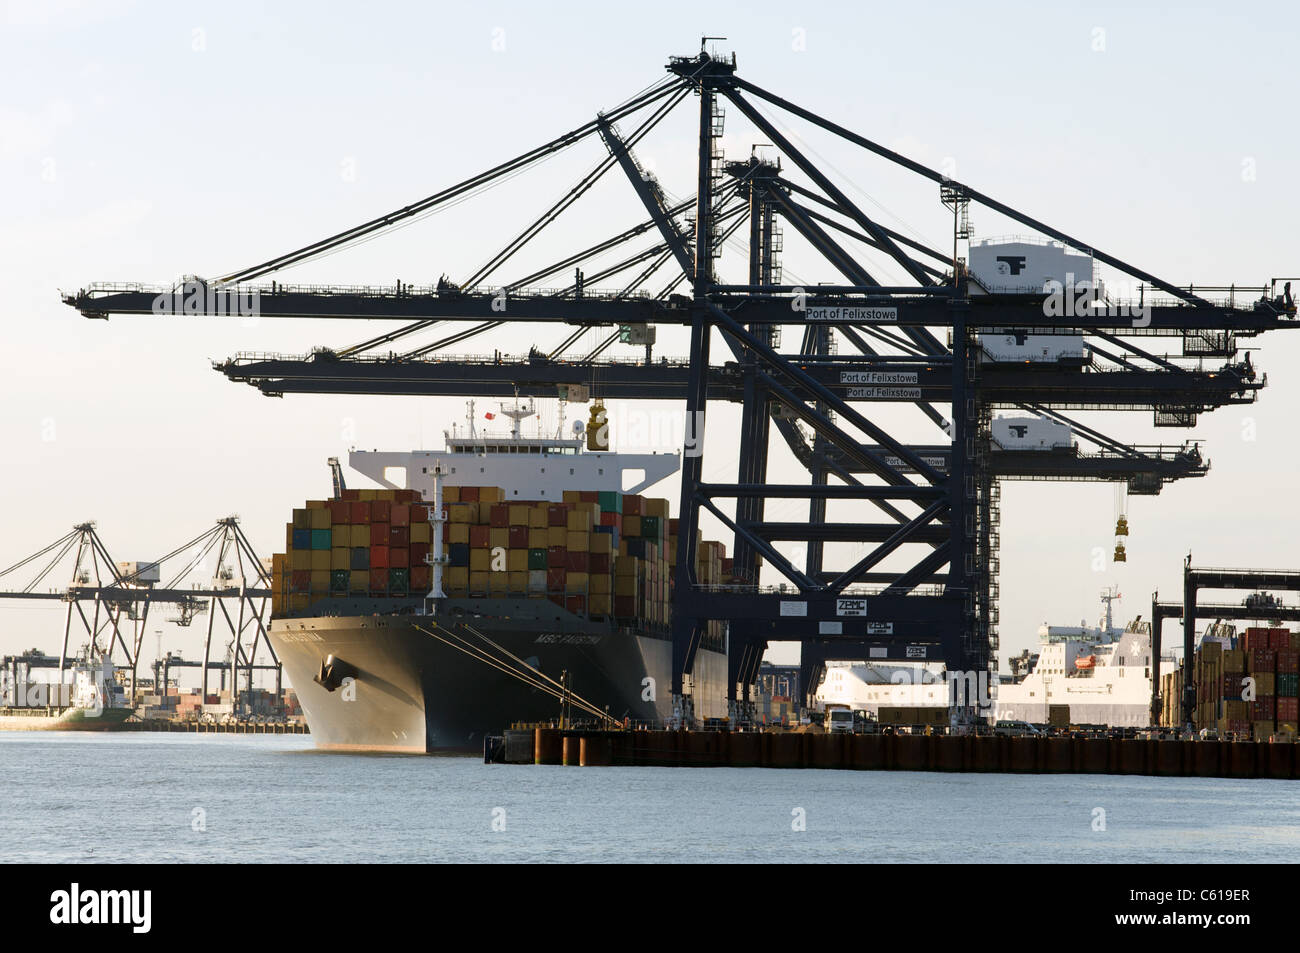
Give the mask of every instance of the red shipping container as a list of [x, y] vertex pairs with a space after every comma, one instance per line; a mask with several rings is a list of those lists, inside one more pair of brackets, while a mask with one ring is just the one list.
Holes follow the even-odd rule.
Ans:
[[612, 558], [610, 554], [598, 553], [588, 553], [589, 571], [594, 574], [599, 573], [609, 573], [611, 570]]
[[353, 524], [366, 524], [370, 522], [371, 510], [371, 504], [367, 501], [356, 501], [350, 503], [350, 513], [351, 517], [350, 522]]
[[379, 569], [372, 568], [370, 571], [370, 589], [372, 593], [386, 593], [388, 588], [389, 574], [387, 568]]
[[371, 504], [371, 515], [372, 521], [387, 523], [390, 521], [391, 509], [392, 503], [387, 500], [374, 500]]
[[[428, 544], [416, 543], [409, 546], [410, 562], [412, 568], [427, 566], [426, 557], [430, 555], [432, 547]], [[446, 551], [444, 547], [444, 556]]]
[[509, 526], [509, 508], [508, 504], [494, 504], [490, 507], [489, 516], [490, 526], [494, 528], [505, 528]]
[[549, 547], [548, 554], [547, 565], [548, 569], [563, 569], [567, 566], [566, 559], [566, 555], [567, 551], [565, 547]]
[[1251, 673], [1271, 673], [1275, 671], [1276, 657], [1272, 650], [1265, 648], [1252, 648], [1250, 655], [1251, 664], [1250, 669]]
[[583, 503], [599, 503], [599, 496], [597, 491], [579, 491], [579, 500]]
[[[410, 523], [421, 523], [429, 521], [429, 517], [430, 507], [423, 505], [412, 505], [410, 508]], [[444, 504], [444, 519], [446, 515], [446, 504]]]
[[342, 500], [350, 502], [360, 501], [360, 489], [344, 489], [342, 492]]
[[1239, 700], [1241, 697], [1243, 676], [1238, 674], [1232, 674], [1223, 676], [1222, 687], [1222, 697], [1226, 699]]
[[567, 519], [568, 507], [564, 504], [552, 504], [548, 506], [548, 527], [567, 527]]
[[1272, 696], [1266, 696], [1257, 699], [1251, 703], [1251, 721], [1268, 721], [1275, 720], [1277, 711], [1276, 698]]
[[350, 504], [344, 500], [333, 500], [328, 502], [328, 508], [331, 514], [331, 521], [333, 525], [344, 525], [350, 523]]
[[585, 552], [575, 551], [567, 551], [565, 563], [566, 570], [570, 572], [584, 573], [590, 571], [589, 554]]
[[1300, 721], [1300, 699], [1293, 697], [1279, 697], [1276, 701], [1276, 720], [1281, 721]]
[[391, 508], [390, 513], [390, 524], [394, 526], [409, 526], [411, 517], [412, 507], [406, 503], [394, 503]]
[[297, 570], [291, 572], [290, 581], [290, 591], [294, 593], [305, 593], [310, 591], [310, 578], [311, 574], [309, 570]]
[[406, 547], [392, 546], [389, 550], [389, 562], [390, 568], [409, 568], [410, 563], [409, 554], [409, 549]]
[[562, 568], [548, 568], [547, 573], [547, 588], [548, 592], [563, 592], [566, 582], [566, 571]]
[[581, 595], [570, 595], [565, 597], [565, 606], [566, 610], [574, 614], [581, 615], [585, 615], [586, 611], [586, 597]]
[[679, 518], [669, 518], [669, 534], [674, 536], [678, 534]]
[[372, 569], [376, 569], [380, 568], [385, 569], [389, 568], [390, 552], [390, 548], [386, 545], [374, 545], [370, 546], [369, 564]]
[[1269, 647], [1275, 650], [1289, 650], [1289, 634], [1287, 630], [1283, 629], [1271, 629], [1270, 634]]
[[1293, 674], [1300, 670], [1300, 652], [1287, 648], [1288, 649], [1279, 650], [1276, 655], [1276, 669], [1279, 674]]
[[514, 526], [509, 528], [509, 547], [512, 549], [528, 549], [529, 529], [525, 526]]
[[432, 572], [430, 566], [420, 565], [412, 565], [410, 572], [410, 587], [412, 592], [422, 594], [426, 593], [431, 587]]
[[410, 541], [410, 531], [409, 526], [401, 526], [390, 524], [389, 536], [387, 542], [391, 546], [408, 546]]
[[480, 549], [484, 549], [490, 547], [490, 526], [472, 525], [469, 527], [470, 543], [471, 548]]
[[479, 502], [479, 492], [478, 487], [462, 486], [459, 493], [461, 502]]
[[643, 500], [641, 496], [628, 494], [623, 496], [622, 503], [622, 512], [624, 516], [637, 516], [642, 515], [642, 504]]
[[548, 600], [563, 609], [565, 596], [561, 593], [552, 593], [547, 596]]
[[634, 618], [636, 615], [636, 596], [615, 596], [614, 598], [614, 612], [617, 617], [622, 618]]
[[385, 522], [372, 522], [370, 525], [370, 542], [371, 546], [380, 545], [388, 545], [390, 528], [389, 524]]
[[599, 525], [604, 526], [611, 526], [617, 528], [621, 534], [622, 528], [622, 514], [618, 513], [601, 511]]

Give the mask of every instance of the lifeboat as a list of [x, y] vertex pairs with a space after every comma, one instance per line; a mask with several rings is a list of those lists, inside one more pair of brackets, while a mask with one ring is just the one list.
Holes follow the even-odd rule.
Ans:
[[1077, 657], [1074, 662], [1076, 669], [1083, 670], [1089, 670], [1094, 668], [1096, 660], [1095, 655], [1090, 655], [1085, 657], [1083, 656]]

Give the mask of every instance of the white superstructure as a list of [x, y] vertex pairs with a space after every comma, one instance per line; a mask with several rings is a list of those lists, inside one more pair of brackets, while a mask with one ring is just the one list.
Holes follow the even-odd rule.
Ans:
[[880, 707], [945, 707], [949, 705], [950, 689], [942, 664], [912, 663], [839, 662], [826, 662], [825, 675], [814, 696], [815, 706], [819, 709], [842, 707], [878, 714]]
[[426, 451], [350, 451], [349, 466], [388, 489], [416, 489], [427, 499], [433, 499], [434, 473], [440, 473], [443, 486], [495, 486], [504, 489], [507, 503], [512, 498], [561, 502], [565, 489], [639, 493], [679, 470], [679, 453], [625, 453], [587, 450], [583, 437], [545, 436], [523, 437], [521, 421], [534, 415], [533, 405], [504, 407], [500, 411], [514, 422], [509, 434], [478, 431], [472, 401], [464, 433], [445, 432], [445, 449]]
[[1037, 723], [1048, 723], [1050, 706], [1069, 706], [1070, 723], [1133, 727], [1149, 727], [1153, 678], [1177, 668], [1174, 658], [1152, 659], [1150, 624], [1137, 620], [1122, 630], [1113, 624], [1111, 604], [1120, 597], [1113, 587], [1101, 593], [1106, 612], [1098, 626], [1042, 626], [1039, 631], [1040, 646], [1036, 664], [1020, 682], [1000, 682], [995, 689], [995, 713], [998, 720], [1021, 720]]

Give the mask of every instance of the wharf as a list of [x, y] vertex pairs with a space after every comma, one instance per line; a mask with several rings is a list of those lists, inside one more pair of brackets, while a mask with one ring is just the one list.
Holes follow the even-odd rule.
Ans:
[[1012, 773], [1111, 774], [1153, 776], [1300, 779], [1300, 744], [1221, 741], [881, 734], [635, 730], [587, 731], [539, 728], [507, 731], [485, 743], [485, 761], [491, 763], [589, 766], [740, 767]]

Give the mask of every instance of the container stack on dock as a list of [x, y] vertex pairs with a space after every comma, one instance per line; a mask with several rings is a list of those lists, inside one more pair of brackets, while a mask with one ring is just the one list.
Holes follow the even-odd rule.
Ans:
[[[668, 627], [677, 544], [677, 520], [669, 518], [668, 501], [609, 491], [564, 491], [562, 502], [507, 500], [499, 487], [453, 486], [443, 488], [444, 593], [451, 598], [545, 598], [579, 616], [663, 629]], [[431, 589], [431, 570], [425, 559], [432, 553], [430, 510], [414, 490], [347, 490], [341, 500], [309, 501], [286, 528], [286, 552], [273, 557], [273, 616], [304, 612], [320, 600], [335, 597], [419, 597]], [[698, 540], [697, 573], [702, 585], [717, 585], [729, 580], [730, 563], [723, 543]], [[723, 623], [708, 622], [704, 643], [722, 644]]]
[[[1197, 729], [1210, 728], [1237, 738], [1295, 740], [1300, 726], [1300, 635], [1283, 628], [1252, 627], [1237, 635], [1218, 636], [1204, 640], [1194, 657], [1192, 675], [1198, 688], [1194, 724]], [[1177, 726], [1181, 720], [1181, 699], [1186, 667], [1162, 677], [1162, 726]]]

